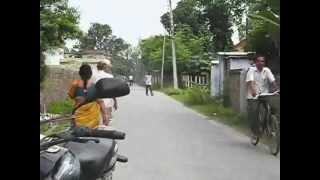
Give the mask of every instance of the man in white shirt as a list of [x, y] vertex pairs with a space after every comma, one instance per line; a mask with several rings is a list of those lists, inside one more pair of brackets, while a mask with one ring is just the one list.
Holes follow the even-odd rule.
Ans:
[[152, 76], [150, 72], [149, 71], [147, 75], [145, 75], [145, 79], [146, 93], [147, 97], [148, 95], [148, 90], [150, 90], [151, 96], [153, 96], [152, 87], [151, 88], [152, 84]]
[[[112, 66], [110, 61], [108, 60], [103, 60], [97, 63], [97, 70], [95, 74], [93, 75], [92, 79], [94, 83], [97, 83], [100, 79], [107, 78], [114, 78], [114, 77], [111, 73], [111, 68]], [[106, 122], [102, 122], [102, 124], [107, 125], [108, 125], [111, 119], [112, 108], [113, 106], [116, 111], [118, 107], [118, 106], [116, 98], [110, 99], [111, 98], [107, 98], [103, 99], [105, 106], [107, 114]]]
[[248, 109], [248, 118], [250, 123], [250, 127], [254, 137], [256, 137], [258, 132], [257, 131], [258, 122], [257, 117], [257, 105], [258, 107], [257, 95], [261, 94], [262, 93], [269, 93], [270, 89], [269, 85], [270, 83], [273, 85], [273, 89], [274, 91], [278, 88], [276, 84], [275, 78], [270, 69], [266, 67], [265, 66], [265, 57], [260, 55], [258, 55], [255, 59], [255, 66], [249, 68], [248, 72], [247, 73], [246, 81], [248, 89], [247, 95]]
[[131, 75], [129, 75], [129, 81], [131, 87], [133, 84], [133, 76]]

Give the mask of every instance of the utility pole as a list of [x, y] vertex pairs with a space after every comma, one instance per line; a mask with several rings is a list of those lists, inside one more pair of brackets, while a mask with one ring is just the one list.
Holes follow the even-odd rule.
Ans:
[[171, 34], [172, 50], [172, 55], [173, 71], [173, 81], [174, 89], [178, 89], [177, 71], [176, 62], [175, 44], [174, 30], [173, 17], [171, 2], [171, 0], [169, 0], [170, 15], [171, 29]]
[[164, 65], [165, 51], [165, 33], [164, 36], [163, 44], [162, 57], [162, 61], [161, 76], [161, 88], [163, 88], [163, 77]]

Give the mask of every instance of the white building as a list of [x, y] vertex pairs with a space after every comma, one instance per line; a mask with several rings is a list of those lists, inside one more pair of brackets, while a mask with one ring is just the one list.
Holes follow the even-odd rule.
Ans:
[[58, 49], [49, 50], [44, 53], [45, 59], [45, 64], [48, 65], [60, 65], [60, 63], [63, 59], [64, 61], [64, 50], [62, 48], [58, 48]]
[[217, 60], [211, 62], [211, 95], [215, 97], [218, 97], [223, 95], [224, 83], [225, 75], [230, 71], [238, 70], [240, 71], [245, 70], [249, 67], [251, 66], [250, 63], [249, 56], [255, 53], [251, 52], [218, 52], [217, 55]]
[[246, 87], [245, 78], [247, 70], [251, 66], [251, 62], [250, 57], [255, 54], [252, 52], [217, 52], [217, 60], [211, 62], [211, 96], [219, 98], [222, 98], [225, 103], [230, 103], [234, 110], [242, 113], [246, 112]]

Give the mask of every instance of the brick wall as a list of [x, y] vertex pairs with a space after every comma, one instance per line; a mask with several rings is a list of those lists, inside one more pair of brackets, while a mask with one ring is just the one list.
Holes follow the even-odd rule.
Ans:
[[240, 112], [240, 72], [236, 71], [231, 71], [228, 76], [227, 79], [228, 86], [227, 88], [227, 92], [229, 97], [228, 97], [230, 102], [229, 102], [232, 108], [233, 109], [238, 112]]
[[71, 69], [65, 69], [57, 67], [49, 67], [49, 71], [48, 72], [46, 81], [43, 89], [40, 90], [40, 106], [46, 105], [44, 106], [49, 107], [47, 106], [52, 102], [57, 101], [61, 101], [67, 99], [68, 99], [67, 92], [71, 82], [75, 79], [79, 79], [79, 76], [77, 71], [69, 70]]

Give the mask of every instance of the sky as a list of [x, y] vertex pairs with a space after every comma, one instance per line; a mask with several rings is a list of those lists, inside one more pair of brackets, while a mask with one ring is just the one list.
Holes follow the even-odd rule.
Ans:
[[[69, 5], [76, 8], [80, 11], [80, 27], [85, 33], [89, 28], [91, 23], [98, 22], [96, 23], [107, 24], [112, 27], [112, 34], [122, 38], [127, 42], [134, 46], [138, 45], [139, 39], [143, 39], [148, 37], [154, 35], [164, 34], [165, 31], [160, 21], [160, 17], [169, 10], [168, 5], [168, 0], [69, 0]], [[180, 0], [172, 0], [172, 6], [173, 10], [176, 6], [176, 5]], [[66, 44], [70, 46], [71, 42]]]

